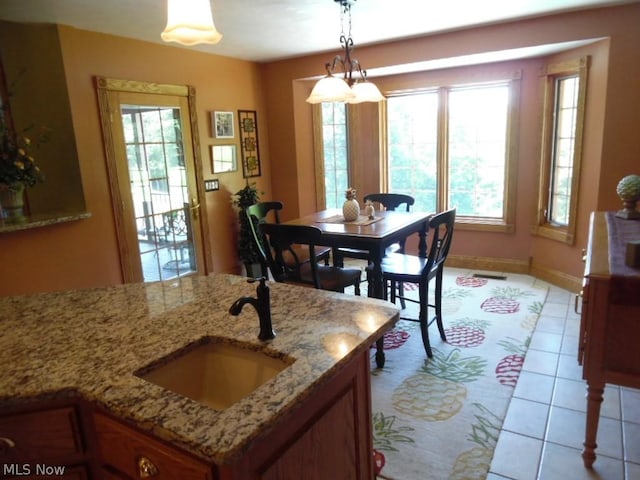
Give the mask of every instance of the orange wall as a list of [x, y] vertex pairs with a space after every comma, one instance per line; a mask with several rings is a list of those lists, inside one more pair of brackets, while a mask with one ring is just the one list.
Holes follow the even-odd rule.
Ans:
[[[358, 46], [355, 55], [366, 68], [372, 68], [544, 44], [589, 39], [609, 39], [571, 53], [574, 57], [585, 53], [593, 56], [592, 75], [589, 85], [584, 149], [576, 244], [571, 246], [533, 236], [530, 231], [536, 220], [538, 168], [540, 153], [542, 102], [538, 68], [544, 60], [554, 60], [561, 56], [545, 59], [510, 62], [509, 66], [523, 70], [521, 119], [520, 125], [516, 231], [512, 234], [458, 231], [452, 250], [453, 254], [512, 259], [533, 264], [543, 269], [555, 270], [579, 278], [582, 272], [581, 251], [586, 245], [589, 213], [593, 210], [613, 210], [621, 207], [614, 190], [619, 179], [632, 172], [637, 173], [640, 144], [637, 140], [637, 127], [640, 123], [640, 57], [636, 51], [640, 41], [640, 2], [629, 5], [565, 14], [460, 31], [365, 47]], [[278, 125], [283, 137], [270, 136], [274, 193], [290, 203], [297, 201], [299, 213], [307, 213], [315, 209], [315, 190], [308, 176], [313, 164], [313, 144], [311, 130], [311, 106], [303, 102], [314, 83], [305, 79], [322, 74], [324, 64], [333, 55], [329, 53], [265, 64], [262, 68], [268, 101], [269, 123]], [[290, 177], [289, 172], [303, 173], [296, 179]], [[375, 79], [383, 87], [387, 79]]]
[[[117, 284], [121, 282], [115, 230], [93, 79], [93, 75], [161, 83], [187, 84], [195, 86], [204, 178], [212, 178], [209, 146], [215, 142], [209, 135], [209, 112], [215, 110], [257, 109], [263, 174], [256, 182], [265, 199], [278, 198], [286, 203], [285, 219], [315, 210], [311, 108], [304, 101], [313, 83], [301, 80], [320, 74], [331, 53], [259, 65], [249, 62], [201, 53], [196, 51], [59, 27], [59, 33], [85, 198], [90, 219], [31, 230], [0, 234], [0, 295]], [[637, 128], [640, 123], [640, 57], [636, 51], [640, 41], [640, 2], [625, 6], [608, 8], [452, 32], [356, 49], [356, 57], [368, 68], [580, 39], [605, 38], [609, 40], [589, 48], [594, 60], [590, 80], [583, 170], [576, 245], [568, 246], [529, 235], [534, 221], [540, 129], [539, 92], [534, 72], [540, 60], [526, 60], [513, 65], [524, 70], [520, 149], [521, 157], [518, 173], [518, 217], [515, 234], [459, 232], [452, 253], [506, 258], [525, 261], [532, 257], [535, 264], [578, 277], [581, 273], [580, 249], [586, 245], [587, 218], [591, 210], [612, 210], [620, 208], [614, 189], [621, 176], [638, 172], [640, 153]], [[218, 175], [222, 190], [206, 194], [205, 203], [213, 251], [210, 261], [214, 271], [235, 271], [238, 266], [236, 254], [236, 219], [230, 207], [229, 195], [245, 185], [240, 172]], [[362, 146], [361, 155], [377, 151], [377, 146]], [[363, 189], [375, 181], [375, 174], [363, 180]]]
[[264, 98], [261, 91], [260, 72], [255, 63], [197, 52], [189, 49], [154, 44], [79, 30], [62, 26], [59, 32], [87, 210], [93, 215], [90, 219], [29, 230], [0, 234], [0, 295], [110, 285], [122, 282], [103, 144], [93, 77], [97, 76], [161, 83], [194, 85], [196, 92], [198, 131], [205, 178], [220, 178], [221, 191], [207, 193], [204, 198], [213, 253], [210, 261], [215, 272], [234, 271], [238, 268], [236, 252], [236, 218], [231, 208], [230, 195], [244, 185], [241, 171], [213, 176], [211, 170], [210, 145], [217, 143], [210, 135], [209, 112], [215, 110], [257, 110], [262, 161], [262, 176], [257, 179], [257, 185], [267, 199], [271, 195], [268, 133]]

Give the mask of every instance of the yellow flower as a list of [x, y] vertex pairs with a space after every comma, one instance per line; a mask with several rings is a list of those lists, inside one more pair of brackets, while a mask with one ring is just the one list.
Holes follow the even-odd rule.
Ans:
[[19, 160], [15, 160], [17, 161], [14, 161], [14, 165], [19, 169], [22, 170], [24, 170], [25, 166], [23, 162]]
[[23, 148], [19, 148], [18, 150], [18, 154], [21, 156], [26, 156], [26, 153], [24, 149]]

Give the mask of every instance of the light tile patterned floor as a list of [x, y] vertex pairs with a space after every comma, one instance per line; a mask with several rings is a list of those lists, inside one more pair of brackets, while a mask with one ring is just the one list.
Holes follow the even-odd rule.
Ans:
[[640, 390], [607, 385], [599, 422], [597, 458], [592, 471], [583, 467], [581, 454], [586, 414], [586, 383], [582, 380], [581, 369], [577, 362], [579, 316], [573, 312], [574, 296], [568, 291], [551, 286], [548, 298], [539, 320], [497, 444], [488, 480], [640, 480]]

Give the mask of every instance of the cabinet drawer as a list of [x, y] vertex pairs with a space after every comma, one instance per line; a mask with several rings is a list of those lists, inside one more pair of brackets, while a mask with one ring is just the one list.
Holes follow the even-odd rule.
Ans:
[[84, 449], [84, 444], [80, 429], [80, 424], [76, 409], [72, 406], [43, 411], [13, 414], [9, 416], [0, 417], [0, 460], [4, 463], [41, 463], [45, 461], [66, 458], [73, 454], [82, 453]]
[[[110, 469], [114, 469], [133, 479], [150, 477], [156, 480], [172, 479], [189, 480], [212, 480], [212, 467], [177, 449], [172, 447], [100, 413], [95, 414], [95, 426], [101, 459]], [[148, 471], [155, 470], [153, 474], [143, 474], [144, 469]]]

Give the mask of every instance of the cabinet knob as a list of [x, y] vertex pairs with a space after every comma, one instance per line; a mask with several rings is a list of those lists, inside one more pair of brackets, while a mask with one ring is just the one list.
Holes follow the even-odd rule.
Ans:
[[6, 437], [0, 437], [0, 452], [7, 450], [16, 446], [16, 442], [11, 439]]
[[138, 470], [139, 478], [148, 478], [153, 477], [159, 475], [159, 470], [155, 464], [151, 460], [144, 456], [140, 456], [137, 461]]

